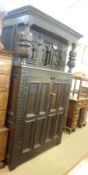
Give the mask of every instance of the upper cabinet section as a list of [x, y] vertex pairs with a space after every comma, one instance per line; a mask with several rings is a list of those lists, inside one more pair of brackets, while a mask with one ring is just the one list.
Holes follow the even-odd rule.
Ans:
[[[65, 25], [42, 12], [35, 8], [30, 6], [26, 6], [12, 11], [8, 13], [8, 14], [4, 21], [4, 26], [2, 36], [2, 40], [4, 44], [6, 49], [13, 50], [15, 55], [17, 55], [20, 57], [27, 58], [26, 61], [37, 66], [43, 66], [59, 70], [64, 71], [66, 63], [66, 59], [68, 47], [69, 43], [73, 45], [77, 43], [78, 39], [79, 39], [83, 36]], [[68, 63], [68, 66], [74, 67], [74, 60], [73, 63]], [[72, 50], [71, 57], [73, 53], [73, 58], [74, 56], [73, 52]]]

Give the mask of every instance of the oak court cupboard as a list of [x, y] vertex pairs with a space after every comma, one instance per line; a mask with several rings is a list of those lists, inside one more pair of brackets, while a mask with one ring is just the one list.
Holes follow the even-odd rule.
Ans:
[[[71, 71], [75, 64], [75, 60], [76, 54], [75, 50], [77, 41], [83, 36], [49, 16], [37, 9], [30, 6], [26, 6], [9, 12], [7, 16], [4, 21], [4, 25], [2, 37], [2, 40], [7, 50], [12, 50], [14, 55], [12, 74], [9, 101], [7, 119], [7, 125], [10, 131], [9, 138], [8, 153], [7, 157], [10, 170], [14, 169], [17, 166], [46, 149], [60, 143], [67, 114], [69, 98], [69, 93], [71, 85], [72, 75]], [[66, 60], [69, 43], [72, 45], [72, 49], [69, 54], [69, 58], [68, 62], [69, 72], [65, 73]]]

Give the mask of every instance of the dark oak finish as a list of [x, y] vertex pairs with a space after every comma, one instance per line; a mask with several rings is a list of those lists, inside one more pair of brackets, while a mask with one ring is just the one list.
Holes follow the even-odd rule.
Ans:
[[9, 103], [8, 107], [7, 124], [10, 130], [10, 134], [8, 148], [8, 162], [10, 170], [14, 169], [18, 165], [45, 150], [55, 145], [60, 143], [63, 131], [64, 126], [66, 122], [69, 99], [69, 93], [71, 85], [72, 74], [65, 73], [66, 58], [69, 42], [72, 46], [72, 50], [70, 53], [70, 63], [68, 64], [70, 69], [69, 72], [71, 72], [71, 68], [75, 66], [74, 62], [76, 55], [74, 49], [78, 39], [83, 36], [78, 33], [35, 8], [30, 6], [27, 6], [8, 13], [7, 17], [4, 21], [4, 25], [2, 37], [2, 40], [6, 48], [13, 50], [14, 56], [14, 60], [12, 73], [10, 93]]

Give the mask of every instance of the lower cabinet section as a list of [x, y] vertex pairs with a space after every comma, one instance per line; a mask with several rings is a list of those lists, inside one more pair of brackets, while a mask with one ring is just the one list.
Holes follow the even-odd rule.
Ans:
[[[10, 170], [11, 170], [25, 161], [45, 150], [55, 145], [60, 143], [67, 114], [68, 105], [69, 97], [69, 92], [71, 85], [70, 81], [71, 77], [67, 74], [54, 71], [38, 69], [37, 71], [37, 68], [33, 68], [28, 65], [27, 67], [23, 65], [24, 66], [19, 67], [13, 66], [11, 85], [9, 104], [8, 107], [7, 124], [9, 128], [10, 132], [8, 151], [8, 163]], [[53, 77], [55, 76], [54, 80], [51, 79], [51, 74], [53, 73]]]
[[64, 115], [50, 115], [47, 117], [43, 117], [39, 118], [35, 121], [36, 120], [29, 120], [29, 122], [26, 122], [24, 127], [24, 131], [22, 143], [23, 143], [22, 150], [23, 153], [30, 151], [32, 149], [36, 149], [36, 148], [41, 146], [42, 144], [46, 144], [46, 143], [51, 141], [56, 138], [57, 138], [59, 144], [59, 137], [62, 133], [61, 124], [63, 116]]

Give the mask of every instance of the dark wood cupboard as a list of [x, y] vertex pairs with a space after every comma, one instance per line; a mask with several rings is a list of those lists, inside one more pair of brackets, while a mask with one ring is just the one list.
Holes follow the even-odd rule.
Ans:
[[70, 42], [72, 46], [72, 50], [69, 55], [69, 60], [68, 64], [69, 68], [69, 72], [71, 71], [75, 64], [74, 62], [76, 54], [75, 51], [76, 42], [81, 36], [80, 34], [74, 31], [68, 27], [57, 21], [33, 7], [28, 6], [9, 12], [4, 22], [3, 34], [2, 35], [2, 40], [6, 48], [7, 49], [12, 49], [14, 56], [12, 74], [11, 81], [9, 101], [7, 119], [7, 125], [10, 131], [9, 135], [8, 152], [7, 159], [10, 170], [14, 169], [17, 166], [23, 162], [38, 154], [42, 151], [60, 143], [63, 131], [64, 126], [66, 122], [67, 113], [69, 100], [69, 94], [71, 85], [72, 75], [71, 73], [66, 73], [65, 74], [66, 58], [69, 44]]

